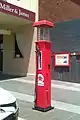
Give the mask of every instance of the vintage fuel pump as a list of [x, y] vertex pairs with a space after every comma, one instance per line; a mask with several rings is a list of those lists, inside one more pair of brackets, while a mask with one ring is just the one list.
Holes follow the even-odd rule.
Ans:
[[36, 43], [35, 42], [36, 46], [36, 73], [35, 88], [35, 98], [34, 109], [39, 110], [45, 112], [52, 109], [53, 107], [51, 105], [51, 56], [52, 52], [51, 49], [51, 45], [52, 43], [50, 41], [50, 34], [49, 32], [50, 28], [51, 28], [55, 25], [51, 22], [46, 20], [40, 20], [42, 21], [34, 22], [33, 26], [36, 27], [37, 27], [38, 33], [37, 37], [38, 36], [37, 40], [38, 39]]

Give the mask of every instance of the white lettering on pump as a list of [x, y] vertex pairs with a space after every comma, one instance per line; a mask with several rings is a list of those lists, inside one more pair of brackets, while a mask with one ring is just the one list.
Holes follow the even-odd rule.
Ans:
[[38, 86], [44, 86], [44, 76], [42, 74], [38, 74]]
[[42, 51], [40, 51], [40, 54], [38, 56], [38, 70], [41, 70], [42, 68]]

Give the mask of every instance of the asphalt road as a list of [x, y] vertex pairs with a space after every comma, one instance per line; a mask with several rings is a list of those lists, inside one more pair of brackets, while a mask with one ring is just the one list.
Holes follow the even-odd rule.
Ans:
[[18, 116], [26, 120], [40, 120], [38, 119], [47, 120], [79, 120], [80, 118], [80, 85], [78, 84], [69, 83], [53, 81], [52, 84], [52, 104], [55, 108], [55, 109], [50, 111], [46, 113], [44, 113], [32, 110], [34, 104], [33, 100], [34, 102], [34, 81], [25, 79], [23, 78], [15, 78], [14, 80], [10, 80], [0, 81], [0, 87], [2, 87], [8, 90], [13, 93], [16, 97], [17, 98], [18, 104], [20, 108], [20, 116]]

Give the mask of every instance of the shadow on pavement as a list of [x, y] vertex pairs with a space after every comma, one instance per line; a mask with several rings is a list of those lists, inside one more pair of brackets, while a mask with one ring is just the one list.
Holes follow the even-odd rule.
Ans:
[[10, 75], [6, 74], [0, 72], [0, 81], [9, 79], [20, 78], [21, 76]]

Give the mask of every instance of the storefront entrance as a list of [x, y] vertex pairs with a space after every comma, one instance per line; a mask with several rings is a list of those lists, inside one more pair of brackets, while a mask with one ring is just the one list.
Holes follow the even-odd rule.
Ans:
[[[18, 6], [16, 6], [10, 3], [0, 0], [0, 79], [3, 79], [3, 74], [9, 75], [20, 76], [25, 76], [29, 70], [29, 62], [31, 55], [30, 56], [32, 47], [33, 40], [36, 39], [33, 37], [34, 33], [33, 27], [33, 23], [35, 20], [35, 12], [30, 11], [26, 9], [24, 9]], [[36, 33], [36, 31], [34, 32]], [[36, 34], [34, 35], [36, 36]], [[15, 39], [16, 37], [16, 41]], [[30, 47], [27, 47], [28, 46]], [[31, 62], [30, 63], [31, 65]], [[31, 68], [30, 69], [31, 71]]]

